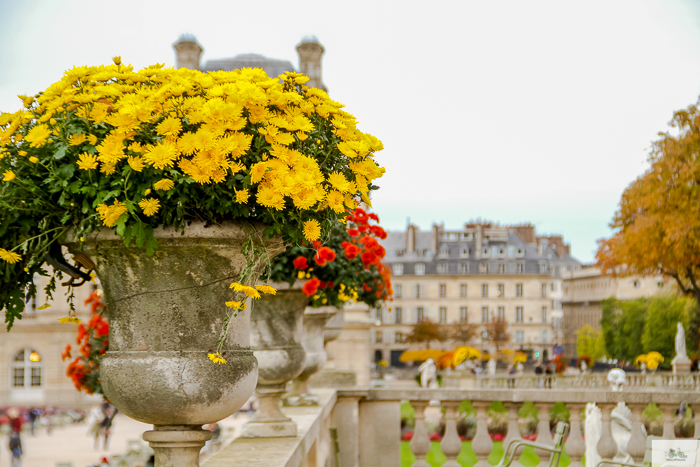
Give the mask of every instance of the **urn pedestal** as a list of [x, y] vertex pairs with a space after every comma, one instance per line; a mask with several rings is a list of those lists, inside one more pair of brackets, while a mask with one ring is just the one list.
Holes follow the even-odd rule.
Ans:
[[281, 397], [286, 391], [286, 384], [303, 372], [306, 358], [305, 351], [302, 346], [304, 309], [309, 302], [308, 297], [299, 289], [283, 290], [280, 285], [276, 295], [267, 295], [254, 302], [251, 317], [251, 345], [258, 362], [259, 369], [256, 395], [259, 401], [259, 407], [253, 419], [244, 426], [242, 436], [247, 437], [284, 437], [297, 435], [297, 425], [280, 411]]
[[303, 316], [303, 337], [302, 344], [306, 353], [306, 357], [303, 370], [293, 382], [291, 391], [283, 400], [284, 405], [293, 406], [307, 406], [318, 405], [319, 400], [317, 396], [311, 393], [309, 389], [308, 381], [311, 376], [321, 370], [326, 363], [327, 357], [324, 347], [324, 334], [325, 326], [328, 322], [339, 310], [334, 307], [327, 306], [316, 308], [307, 307]]
[[[70, 251], [83, 253], [91, 259], [104, 289], [107, 316], [110, 323], [109, 348], [101, 363], [101, 382], [105, 395], [116, 408], [131, 418], [154, 425], [154, 430], [145, 433], [144, 437], [155, 451], [156, 466], [199, 466], [199, 451], [212, 434], [202, 429], [202, 425], [218, 421], [236, 412], [253, 393], [257, 379], [257, 363], [249, 344], [249, 312], [244, 311], [233, 317], [222, 352], [227, 364], [215, 364], [209, 358], [223, 336], [227, 309], [224, 303], [233, 296], [228, 284], [238, 280], [246, 261], [240, 249], [250, 237], [261, 238], [263, 226], [231, 224], [205, 227], [203, 223], [194, 223], [181, 230], [161, 228], [153, 230], [160, 246], [151, 257], [134, 245], [128, 247], [110, 230], [104, 230], [88, 237], [81, 251], [79, 243], [67, 243]], [[269, 240], [265, 245], [272, 256], [284, 250], [281, 240]]]

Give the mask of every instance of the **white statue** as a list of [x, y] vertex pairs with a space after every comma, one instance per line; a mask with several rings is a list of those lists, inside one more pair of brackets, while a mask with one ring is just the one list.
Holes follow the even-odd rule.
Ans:
[[524, 366], [521, 362], [517, 362], [516, 367], [516, 374], [521, 375], [523, 374], [524, 370]]
[[437, 380], [437, 369], [434, 361], [431, 357], [419, 367], [421, 387], [426, 388], [435, 389], [439, 387]]
[[623, 369], [615, 368], [609, 371], [607, 377], [608, 382], [611, 384], [611, 390], [615, 392], [622, 392], [623, 388], [626, 383], [626, 374]]
[[587, 365], [585, 360], [581, 360], [580, 367], [581, 373], [586, 373], [587, 369]]
[[496, 373], [496, 362], [494, 359], [490, 359], [487, 364], [487, 373], [490, 375], [495, 375]]
[[602, 429], [602, 415], [600, 409], [593, 403], [586, 404], [585, 419], [584, 433], [585, 439], [585, 467], [596, 467], [601, 458], [597, 450], [597, 446], [601, 437]]
[[631, 456], [627, 450], [627, 446], [632, 434], [631, 429], [632, 426], [631, 421], [632, 414], [630, 409], [625, 406], [624, 402], [619, 402], [611, 414], [611, 428], [612, 436], [617, 446], [617, 452], [614, 458], [615, 461], [624, 462], [632, 462]]
[[646, 374], [647, 368], [646, 364], [643, 362], [642, 361], [640, 368], [641, 368], [641, 372], [642, 374]]
[[680, 363], [684, 363], [691, 362], [687, 355], [685, 333], [682, 323], [678, 322], [677, 325], [677, 331], [675, 339], [675, 347], [676, 355], [672, 361], [672, 364]]

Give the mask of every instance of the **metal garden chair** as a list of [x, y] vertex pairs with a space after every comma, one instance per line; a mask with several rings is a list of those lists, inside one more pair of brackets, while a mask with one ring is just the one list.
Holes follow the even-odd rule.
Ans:
[[532, 441], [522, 440], [515, 440], [510, 442], [500, 462], [496, 467], [509, 467], [514, 460], [518, 458], [517, 451], [520, 447], [524, 448], [528, 446], [547, 451], [552, 453], [550, 458], [549, 467], [558, 467], [562, 454], [565, 440], [569, 430], [569, 424], [560, 421], [557, 425], [553, 441], [554, 445], [545, 444]]

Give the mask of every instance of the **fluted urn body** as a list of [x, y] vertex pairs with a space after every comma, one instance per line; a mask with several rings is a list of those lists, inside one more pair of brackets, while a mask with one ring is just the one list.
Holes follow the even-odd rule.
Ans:
[[[215, 364], [207, 356], [214, 352], [223, 336], [227, 310], [225, 302], [232, 299], [231, 282], [238, 281], [246, 260], [241, 252], [242, 244], [252, 236], [259, 240], [262, 226], [230, 224], [206, 227], [201, 223], [194, 223], [181, 230], [160, 227], [153, 232], [160, 246], [151, 257], [133, 243], [129, 247], [109, 229], [88, 237], [81, 251], [77, 242], [67, 245], [72, 252], [80, 252], [91, 259], [103, 287], [110, 325], [109, 348], [100, 364], [101, 383], [106, 396], [120, 411], [137, 420], [156, 425], [156, 431], [146, 433], [144, 438], [155, 443], [172, 444], [166, 432], [200, 431], [202, 425], [220, 420], [236, 412], [254, 391], [258, 376], [257, 363], [249, 344], [249, 311], [239, 312], [231, 321], [222, 351], [226, 364]], [[273, 256], [282, 250], [281, 240], [267, 241], [266, 247]], [[161, 454], [161, 465], [184, 465]], [[198, 433], [185, 434], [183, 439], [200, 438]]]

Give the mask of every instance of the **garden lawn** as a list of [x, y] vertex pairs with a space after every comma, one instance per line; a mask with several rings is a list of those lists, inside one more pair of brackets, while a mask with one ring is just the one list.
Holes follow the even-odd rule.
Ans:
[[[470, 441], [464, 441], [460, 455], [456, 458], [460, 464], [466, 467], [473, 467], [477, 462], [476, 456], [472, 450]], [[438, 442], [431, 442], [431, 449], [426, 458], [427, 463], [434, 467], [442, 466], [447, 460], [441, 450]], [[523, 467], [536, 467], [539, 463], [539, 459], [532, 447], [527, 447], [519, 459]], [[409, 446], [409, 442], [401, 442], [401, 467], [410, 467], [415, 461], [415, 457], [411, 451]], [[503, 442], [494, 442], [492, 452], [488, 459], [489, 463], [497, 466], [503, 454]], [[566, 453], [564, 453], [559, 465], [565, 467], [571, 463], [570, 459]]]

